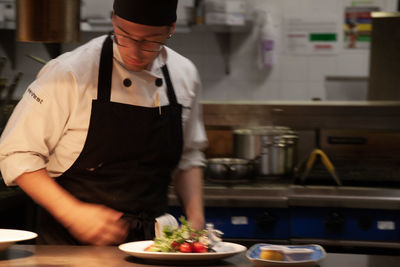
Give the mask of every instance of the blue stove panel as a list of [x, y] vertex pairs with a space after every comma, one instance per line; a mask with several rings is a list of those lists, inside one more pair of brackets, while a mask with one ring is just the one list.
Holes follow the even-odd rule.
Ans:
[[352, 240], [377, 241], [400, 242], [400, 211], [392, 210], [353, 209], [347, 209], [341, 208], [337, 209], [333, 208], [301, 207], [292, 207], [290, 210], [291, 221], [290, 226], [290, 234], [292, 238], [316, 238], [329, 239]]
[[[215, 228], [224, 232], [223, 238], [238, 238], [261, 239], [289, 239], [289, 213], [288, 209], [249, 208], [241, 207], [206, 207], [205, 210], [206, 222], [213, 223]], [[175, 216], [177, 218], [183, 214], [183, 213], [180, 207], [170, 207], [168, 212]]]

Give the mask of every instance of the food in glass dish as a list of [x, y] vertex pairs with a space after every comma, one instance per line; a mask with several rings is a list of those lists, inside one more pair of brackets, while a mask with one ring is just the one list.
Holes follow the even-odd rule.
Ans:
[[266, 260], [282, 261], [284, 260], [284, 256], [282, 252], [277, 250], [262, 250], [260, 253], [260, 258]]

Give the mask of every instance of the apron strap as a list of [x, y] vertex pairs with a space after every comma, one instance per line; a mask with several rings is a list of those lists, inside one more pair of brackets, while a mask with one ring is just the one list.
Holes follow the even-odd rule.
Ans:
[[97, 99], [102, 102], [109, 102], [111, 95], [112, 76], [113, 60], [113, 42], [109, 34], [104, 42], [102, 47], [100, 60], [98, 80], [98, 94]]
[[170, 105], [176, 105], [177, 103], [177, 99], [175, 94], [174, 89], [172, 82], [170, 78], [169, 72], [166, 64], [161, 67], [166, 83], [167, 87], [167, 91], [168, 99], [170, 103]]

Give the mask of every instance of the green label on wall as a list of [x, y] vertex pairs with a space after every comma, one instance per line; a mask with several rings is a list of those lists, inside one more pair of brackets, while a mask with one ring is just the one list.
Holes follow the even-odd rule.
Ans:
[[309, 36], [310, 41], [315, 42], [315, 41], [322, 42], [320, 41], [329, 42], [333, 42], [337, 41], [337, 34], [335, 33], [311, 33]]

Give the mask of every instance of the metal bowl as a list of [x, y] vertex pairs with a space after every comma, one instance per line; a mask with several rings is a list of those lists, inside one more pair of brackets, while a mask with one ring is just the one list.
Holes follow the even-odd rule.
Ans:
[[207, 179], [213, 182], [233, 183], [242, 182], [246, 182], [254, 177], [254, 165], [251, 160], [235, 158], [212, 158], [207, 160], [206, 175], [206, 179]]

